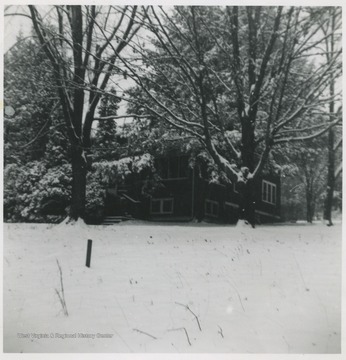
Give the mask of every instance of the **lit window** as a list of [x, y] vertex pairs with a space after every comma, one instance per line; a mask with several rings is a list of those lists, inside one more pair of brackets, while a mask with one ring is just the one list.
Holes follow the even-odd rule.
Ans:
[[276, 186], [275, 184], [265, 180], [263, 180], [262, 183], [262, 201], [265, 202], [272, 204], [276, 204]]
[[219, 205], [217, 201], [213, 201], [213, 200], [206, 199], [205, 202], [205, 215], [214, 217], [218, 217], [219, 209]]
[[154, 214], [169, 214], [173, 213], [173, 198], [166, 198], [162, 199], [152, 199], [151, 202], [151, 213]]

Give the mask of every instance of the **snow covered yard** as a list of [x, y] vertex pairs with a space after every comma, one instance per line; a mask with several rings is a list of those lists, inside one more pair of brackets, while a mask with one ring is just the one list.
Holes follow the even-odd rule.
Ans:
[[[328, 227], [321, 225], [292, 225], [262, 226], [255, 229], [228, 226], [126, 223], [107, 227], [34, 224], [4, 224], [4, 352], [127, 352], [262, 353], [341, 353], [341, 226]], [[61, 267], [68, 316], [64, 315], [57, 291], [61, 294], [60, 276], [57, 259]], [[93, 239], [91, 269], [85, 267], [87, 239]]]

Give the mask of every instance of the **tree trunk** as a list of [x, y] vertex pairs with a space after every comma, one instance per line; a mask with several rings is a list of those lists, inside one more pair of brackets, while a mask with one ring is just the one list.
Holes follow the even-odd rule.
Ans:
[[335, 175], [334, 177], [335, 169], [334, 146], [334, 128], [330, 128], [328, 136], [328, 169], [327, 182], [326, 197], [324, 207], [324, 219], [328, 221], [328, 226], [333, 225], [332, 220], [332, 211], [333, 199], [335, 184]]
[[87, 171], [86, 162], [82, 148], [79, 146], [74, 145], [72, 148], [72, 195], [70, 213], [69, 215], [72, 220], [76, 220], [80, 218], [84, 219], [85, 215], [86, 193], [86, 179]]
[[254, 126], [255, 120], [254, 116], [251, 117], [247, 116], [242, 118], [241, 123], [242, 121], [242, 141], [241, 152], [242, 166], [247, 167], [251, 174], [254, 170], [255, 141]]
[[311, 223], [313, 222], [314, 212], [314, 205], [312, 191], [309, 189], [307, 189], [306, 192], [307, 211], [307, 222]]
[[255, 201], [254, 182], [254, 178], [248, 178], [248, 174], [253, 172], [254, 168], [255, 140], [254, 131], [255, 115], [250, 116], [242, 117], [242, 148], [241, 150], [242, 164], [245, 169], [243, 169], [243, 174], [247, 182], [240, 186], [239, 185], [240, 199], [240, 211], [239, 218], [247, 221], [253, 227], [255, 227], [255, 209], [256, 205]]
[[253, 179], [249, 179], [246, 183], [238, 183], [237, 189], [239, 193], [240, 200], [239, 205], [239, 220], [244, 220], [248, 222], [254, 229], [255, 225], [255, 206], [256, 208], [254, 189], [254, 183]]
[[[333, 199], [335, 184], [335, 162], [334, 139], [334, 129], [330, 128], [328, 135], [328, 169], [327, 182], [326, 197], [324, 207], [324, 219], [328, 221], [328, 226], [333, 225], [332, 220], [332, 207]], [[330, 87], [329, 88], [330, 96], [333, 97], [335, 92], [334, 85], [334, 79], [331, 77]], [[331, 101], [329, 105], [329, 111], [331, 115], [330, 122], [334, 121], [333, 120], [334, 106], [334, 101]], [[332, 32], [330, 43], [330, 50], [332, 54], [334, 50], [334, 37]], [[332, 15], [332, 31], [335, 27], [335, 19]]]

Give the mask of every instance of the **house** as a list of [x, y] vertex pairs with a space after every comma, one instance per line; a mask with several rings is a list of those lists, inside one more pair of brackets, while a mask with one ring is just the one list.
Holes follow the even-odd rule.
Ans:
[[[222, 184], [210, 183], [201, 176], [197, 168], [190, 168], [188, 162], [188, 155], [174, 153], [156, 157], [155, 162], [155, 167], [160, 177], [159, 183], [149, 196], [143, 193], [144, 179], [131, 180], [116, 188], [108, 189], [106, 204], [106, 216], [130, 216], [137, 218], [155, 221], [189, 221], [193, 219], [204, 220], [226, 223], [236, 223], [239, 215], [240, 194], [235, 184]], [[280, 221], [280, 177], [276, 175], [266, 175], [256, 181], [254, 185], [254, 191], [256, 199], [255, 209], [257, 223]]]

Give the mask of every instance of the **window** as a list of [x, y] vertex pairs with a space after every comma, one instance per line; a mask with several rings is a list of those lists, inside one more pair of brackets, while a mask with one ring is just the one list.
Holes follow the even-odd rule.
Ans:
[[151, 202], [151, 213], [154, 214], [172, 214], [173, 212], [173, 198], [165, 198], [161, 199], [152, 199]]
[[188, 175], [188, 159], [184, 155], [179, 157], [161, 158], [156, 160], [156, 167], [158, 172], [162, 179], [167, 179], [186, 178]]
[[216, 201], [211, 200], [207, 199], [206, 201], [205, 199], [205, 215], [214, 217], [218, 217], [219, 209], [219, 203]]
[[275, 184], [265, 180], [263, 180], [262, 183], [262, 201], [265, 202], [272, 204], [276, 204], [276, 186]]

